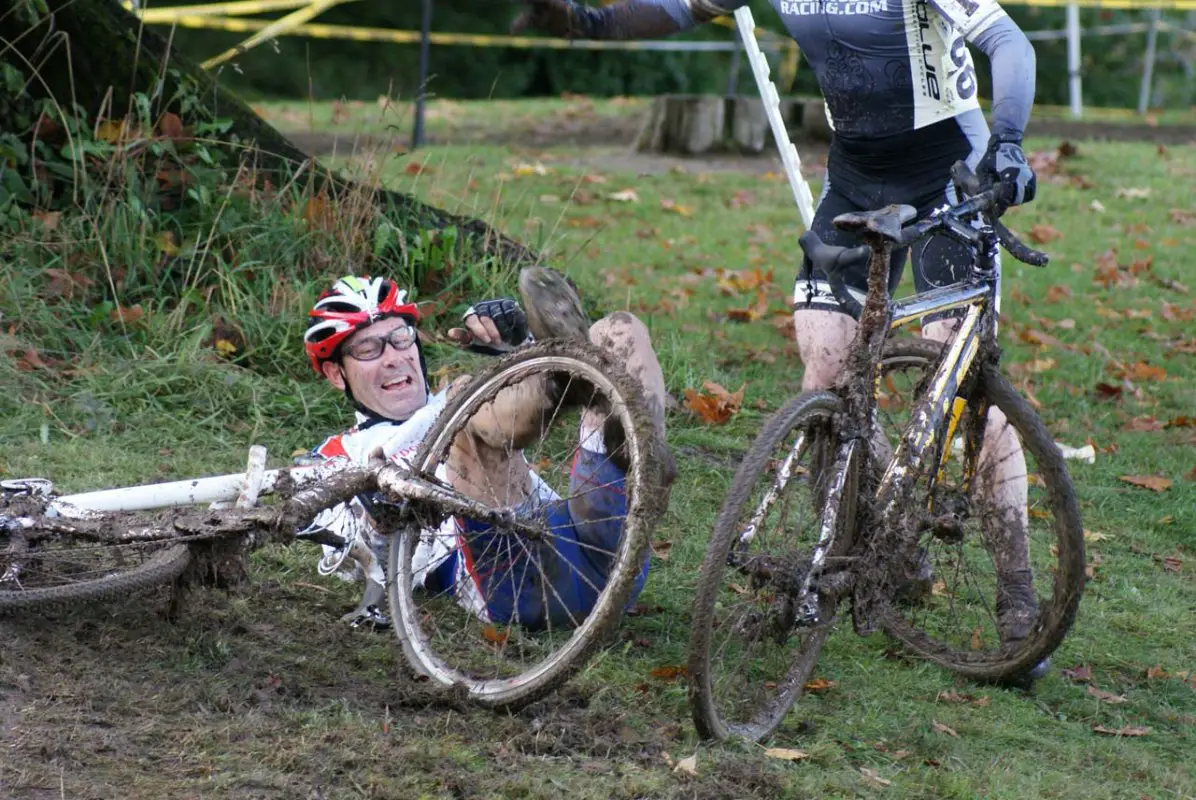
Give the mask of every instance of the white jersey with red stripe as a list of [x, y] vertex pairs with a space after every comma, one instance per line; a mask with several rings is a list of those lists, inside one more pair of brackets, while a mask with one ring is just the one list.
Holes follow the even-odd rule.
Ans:
[[[409, 466], [425, 436], [447, 404], [447, 389], [430, 397], [428, 403], [409, 419], [400, 423], [372, 420], [358, 412], [356, 425], [347, 431], [330, 437], [312, 451], [314, 457], [331, 460], [343, 459], [357, 466], [380, 464], [384, 458], [398, 464]], [[374, 520], [360, 497], [321, 512], [307, 530], [326, 529], [351, 542], [360, 539], [368, 543], [377, 563], [366, 578], [376, 583], [385, 585], [385, 577], [381, 565], [387, 563], [389, 539], [378, 532]], [[448, 518], [438, 528], [423, 530], [412, 561], [414, 585], [422, 586], [428, 573], [453, 556], [462, 544], [463, 527], [457, 518]], [[467, 558], [457, 558], [453, 567], [456, 599], [484, 620], [488, 621], [485, 600], [481, 593], [479, 580]], [[354, 563], [342, 557], [346, 550], [324, 546], [325, 563], [337, 565], [322, 573], [350, 570], [345, 579], [353, 579]], [[559, 497], [533, 470], [533, 495], [524, 503], [543, 504]], [[448, 481], [447, 471], [442, 463], [434, 473], [442, 481]]]

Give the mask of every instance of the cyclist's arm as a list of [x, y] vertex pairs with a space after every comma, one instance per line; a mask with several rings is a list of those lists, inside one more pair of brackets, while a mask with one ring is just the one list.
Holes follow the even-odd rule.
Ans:
[[1028, 121], [1035, 95], [1035, 52], [1030, 42], [1020, 28], [994, 0], [929, 0], [939, 13], [990, 59], [993, 82], [993, 105], [991, 115], [992, 134], [999, 137], [1014, 136], [1020, 140]]
[[602, 7], [583, 6], [581, 28], [586, 39], [619, 39], [623, 40], [656, 38], [682, 32], [721, 16], [732, 14], [736, 8], [746, 4], [748, 0], [622, 0]]

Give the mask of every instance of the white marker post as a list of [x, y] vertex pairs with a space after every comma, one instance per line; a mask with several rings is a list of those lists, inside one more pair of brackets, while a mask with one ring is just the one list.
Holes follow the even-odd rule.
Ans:
[[770, 69], [754, 33], [754, 19], [748, 6], [742, 6], [733, 13], [737, 27], [763, 102], [764, 108], [791, 188], [805, 228], [809, 229], [813, 222], [814, 204], [811, 192], [801, 173], [800, 159], [781, 116], [779, 94], [770, 79]]

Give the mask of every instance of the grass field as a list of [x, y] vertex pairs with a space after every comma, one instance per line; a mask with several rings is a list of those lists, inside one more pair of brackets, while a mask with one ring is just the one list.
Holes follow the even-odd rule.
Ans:
[[[439, 706], [401, 678], [391, 636], [350, 630], [336, 622], [357, 600], [354, 588], [316, 576], [314, 548], [297, 546], [258, 552], [251, 587], [237, 594], [206, 590], [173, 624], [162, 620], [163, 598], [153, 595], [36, 618], [0, 619], [0, 797], [795, 797], [1196, 798], [1196, 286], [1191, 265], [1196, 239], [1196, 148], [1078, 141], [1076, 153], [1057, 159], [1060, 141], [1038, 139], [1040, 198], [1007, 216], [1009, 225], [1052, 255], [1045, 270], [1006, 260], [1001, 330], [1006, 365], [1061, 443], [1095, 445], [1096, 463], [1068, 462], [1080, 501], [1093, 571], [1075, 628], [1032, 695], [968, 684], [935, 667], [893, 657], [884, 637], [832, 636], [816, 671], [832, 688], [803, 698], [770, 744], [808, 753], [797, 763], [766, 757], [763, 748], [701, 743], [690, 724], [684, 678], [665, 668], [684, 664], [694, 581], [714, 515], [736, 465], [767, 414], [798, 389], [801, 367], [785, 323], [800, 225], [785, 183], [776, 176], [704, 172], [702, 164], [648, 176], [578, 165], [576, 150], [471, 144], [434, 146], [411, 156], [337, 161], [349, 172], [377, 172], [387, 185], [460, 213], [481, 217], [540, 250], [576, 280], [594, 310], [632, 310], [648, 323], [675, 398], [710, 381], [744, 392], [743, 408], [724, 425], [709, 425], [678, 405], [667, 421], [681, 472], [656, 540], [664, 542], [637, 614], [625, 620], [617, 645], [601, 652], [564, 691], [513, 715]], [[12, 354], [0, 374], [10, 386], [0, 419], [0, 476], [48, 475], [67, 491], [239, 470], [249, 443], [265, 443], [277, 465], [296, 449], [310, 447], [351, 415], [335, 394], [298, 370], [228, 368], [204, 356], [204, 331], [184, 331], [138, 346], [108, 326], [89, 339], [54, 344], [38, 309], [5, 305], [3, 335], [26, 339], [47, 359], [74, 359], [75, 373], [50, 377]], [[736, 290], [731, 272], [750, 284], [755, 269], [765, 278], [758, 289]], [[673, 765], [696, 753], [694, 775]], [[1154, 477], [1155, 491], [1124, 479]]]

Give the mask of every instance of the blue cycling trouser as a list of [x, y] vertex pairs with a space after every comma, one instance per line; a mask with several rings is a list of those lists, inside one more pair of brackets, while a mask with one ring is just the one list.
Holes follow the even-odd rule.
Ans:
[[[520, 516], [543, 518], [551, 534], [538, 541], [467, 519], [459, 524], [458, 548], [429, 574], [424, 588], [452, 593], [465, 604], [477, 606], [479, 598], [484, 607], [474, 609], [494, 623], [516, 623], [533, 630], [577, 626], [586, 619], [606, 585], [617, 556], [628, 508], [623, 472], [611, 463], [607, 455], [580, 448], [570, 473], [570, 500], [526, 501], [520, 508]], [[645, 554], [628, 605], [637, 598], [647, 580], [649, 554]]]

